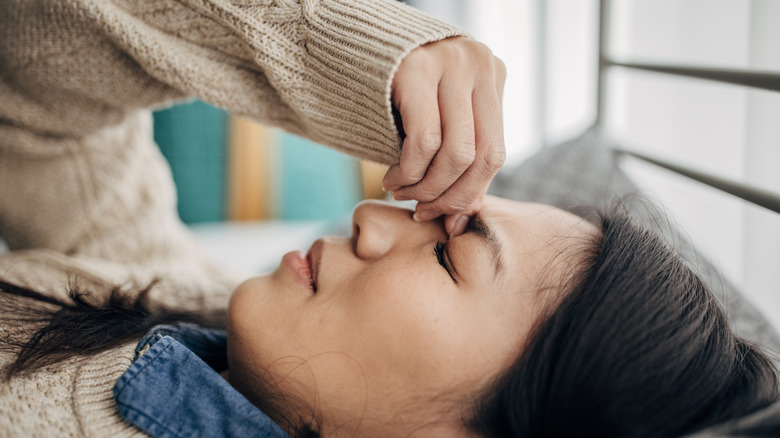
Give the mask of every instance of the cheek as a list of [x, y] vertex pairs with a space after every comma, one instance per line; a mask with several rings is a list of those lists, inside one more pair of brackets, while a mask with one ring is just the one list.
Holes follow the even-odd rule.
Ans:
[[371, 275], [353, 283], [354, 291], [359, 291], [350, 302], [352, 320], [348, 322], [354, 325], [343, 334], [353, 349], [359, 349], [368, 367], [381, 370], [386, 374], [397, 374], [402, 380], [428, 385], [436, 381], [449, 381], [471, 368], [475, 361], [473, 355], [475, 338], [479, 337], [479, 320], [474, 310], [474, 304], [464, 292], [457, 289], [444, 274], [440, 280], [435, 272], [422, 272], [412, 266], [401, 275], [388, 270], [367, 273]]
[[518, 294], [501, 294], [491, 290], [462, 289], [453, 285], [448, 278], [438, 282], [434, 273], [425, 275], [408, 275], [385, 278], [373, 289], [374, 298], [366, 303], [365, 329], [356, 332], [363, 336], [373, 334], [374, 349], [372, 357], [381, 359], [381, 365], [400, 371], [413, 385], [430, 385], [440, 387], [450, 387], [457, 382], [467, 384], [478, 384], [491, 378], [511, 364], [519, 354], [535, 316], [534, 306], [526, 302]]

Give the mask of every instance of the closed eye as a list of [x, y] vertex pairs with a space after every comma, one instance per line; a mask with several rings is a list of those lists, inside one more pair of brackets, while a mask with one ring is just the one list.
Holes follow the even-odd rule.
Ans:
[[446, 271], [455, 283], [457, 283], [457, 281], [453, 275], [451, 267], [449, 261], [449, 257], [447, 253], [447, 244], [439, 241], [436, 241], [434, 245], [434, 253], [436, 257], [438, 262]]

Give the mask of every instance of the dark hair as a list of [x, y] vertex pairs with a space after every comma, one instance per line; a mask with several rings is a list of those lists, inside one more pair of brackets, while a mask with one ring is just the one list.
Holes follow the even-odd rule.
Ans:
[[[17, 358], [2, 370], [3, 379], [7, 381], [17, 374], [28, 371], [32, 371], [79, 356], [85, 358], [108, 350], [126, 342], [137, 341], [156, 325], [188, 322], [211, 328], [225, 328], [227, 319], [226, 311], [194, 312], [171, 309], [153, 302], [149, 295], [158, 281], [154, 281], [142, 288], [132, 287], [112, 287], [107, 296], [85, 290], [75, 281], [71, 281], [64, 299], [59, 299], [0, 279], [0, 325], [4, 330], [0, 336], [0, 351], [15, 353]], [[297, 438], [314, 438], [320, 435], [309, 425], [303, 424], [295, 417], [287, 414], [282, 407], [282, 395], [267, 386], [263, 386], [264, 391], [252, 400], [262, 411], [288, 430]]]
[[190, 322], [209, 327], [224, 326], [225, 312], [221, 311], [206, 314], [175, 310], [150, 303], [149, 294], [155, 284], [156, 280], [143, 288], [127, 291], [120, 287], [112, 287], [106, 298], [96, 302], [95, 297], [80, 288], [75, 281], [69, 285], [66, 299], [60, 299], [23, 287], [0, 280], [0, 322], [3, 328], [16, 328], [4, 330], [0, 342], [0, 351], [15, 352], [17, 358], [4, 369], [4, 379], [8, 380], [20, 372], [38, 369], [77, 356], [88, 357], [113, 348], [123, 343], [139, 339], [155, 325], [179, 322]]
[[547, 318], [539, 322], [526, 348], [513, 366], [494, 382], [483, 396], [467, 424], [474, 431], [486, 437], [669, 437], [692, 432], [745, 414], [770, 404], [778, 398], [778, 379], [773, 364], [756, 346], [736, 337], [730, 330], [724, 313], [703, 281], [657, 236], [638, 227], [627, 214], [614, 211], [601, 220], [602, 235], [596, 238], [573, 288]]

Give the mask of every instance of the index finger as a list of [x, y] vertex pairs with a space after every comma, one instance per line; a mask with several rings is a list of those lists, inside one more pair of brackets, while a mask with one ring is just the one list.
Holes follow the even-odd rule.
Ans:
[[438, 151], [442, 140], [441, 120], [439, 115], [438, 92], [438, 87], [437, 83], [429, 84], [422, 81], [405, 82], [404, 88], [396, 90], [396, 100], [406, 134], [402, 147], [400, 161], [397, 165], [392, 165], [383, 179], [382, 184], [385, 190], [392, 191], [404, 186], [412, 185], [422, 180], [431, 162]]

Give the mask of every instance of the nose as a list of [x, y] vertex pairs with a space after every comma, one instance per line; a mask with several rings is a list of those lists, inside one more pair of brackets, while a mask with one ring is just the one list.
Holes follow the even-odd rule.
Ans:
[[353, 243], [355, 252], [358, 257], [365, 260], [371, 260], [380, 258], [402, 242], [402, 238], [419, 239], [427, 227], [442, 228], [436, 222], [418, 223], [412, 219], [412, 210], [396, 207], [387, 203], [378, 201], [364, 201], [357, 206], [353, 214]]

